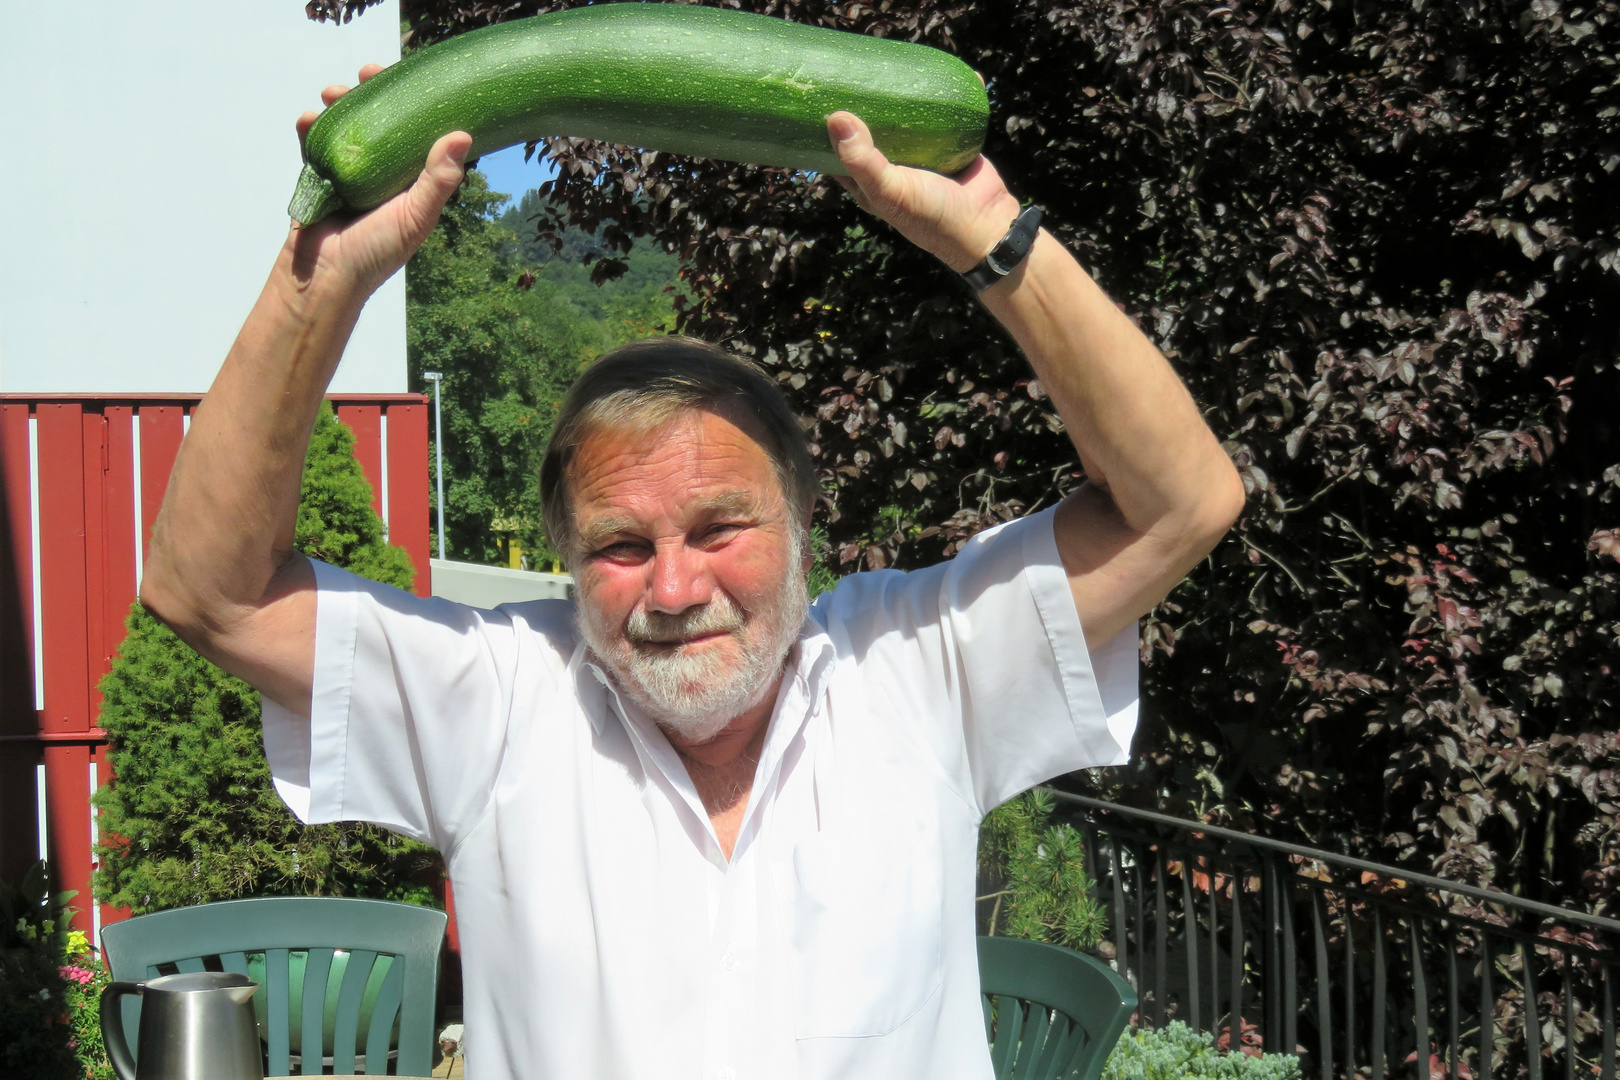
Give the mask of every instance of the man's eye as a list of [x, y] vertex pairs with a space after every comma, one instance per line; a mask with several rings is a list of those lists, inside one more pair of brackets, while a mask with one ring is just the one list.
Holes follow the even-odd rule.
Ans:
[[621, 560], [639, 557], [643, 550], [642, 546], [630, 541], [619, 541], [599, 548], [593, 553], [596, 557]]

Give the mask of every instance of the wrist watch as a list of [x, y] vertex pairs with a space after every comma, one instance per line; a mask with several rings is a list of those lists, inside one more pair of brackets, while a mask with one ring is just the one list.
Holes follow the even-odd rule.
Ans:
[[1011, 273], [1032, 249], [1042, 218], [1041, 209], [1032, 205], [1022, 211], [1001, 240], [982, 261], [961, 275], [976, 293], [981, 292]]

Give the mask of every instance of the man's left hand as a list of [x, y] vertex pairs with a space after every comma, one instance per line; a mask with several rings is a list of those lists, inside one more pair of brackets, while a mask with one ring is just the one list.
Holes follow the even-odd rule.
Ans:
[[841, 111], [828, 116], [828, 135], [849, 176], [835, 178], [851, 193], [862, 208], [890, 223], [908, 239], [960, 273], [973, 268], [1002, 238], [1020, 211], [1019, 202], [1009, 193], [993, 166], [982, 155], [958, 174], [950, 176], [892, 164], [874, 145], [868, 126], [852, 113]]

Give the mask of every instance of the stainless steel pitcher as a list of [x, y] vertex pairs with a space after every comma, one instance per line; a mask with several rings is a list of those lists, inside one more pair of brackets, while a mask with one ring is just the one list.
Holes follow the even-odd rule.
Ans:
[[[111, 1063], [120, 1080], [264, 1080], [259, 1037], [250, 999], [259, 985], [243, 975], [215, 971], [163, 976], [140, 982], [114, 982], [104, 989], [100, 1002], [102, 1032]], [[120, 1004], [123, 997], [133, 994], [142, 998], [138, 1038], [138, 1069], [124, 1034]]]

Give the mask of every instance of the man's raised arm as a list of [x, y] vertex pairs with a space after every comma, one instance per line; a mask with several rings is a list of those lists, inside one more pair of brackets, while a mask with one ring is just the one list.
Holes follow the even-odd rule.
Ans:
[[[365, 301], [423, 242], [464, 175], [461, 165], [472, 139], [459, 131], [439, 139], [414, 187], [359, 218], [292, 229], [264, 287], [207, 395], [197, 409], [180, 451], [153, 534], [140, 591], [141, 601], [197, 651], [279, 704], [304, 716], [309, 713], [314, 651], [315, 603], [313, 570], [293, 546], [302, 467], [317, 410]], [[317, 116], [311, 111], [298, 121], [300, 138]], [[334, 86], [322, 93], [329, 106], [346, 88]], [[360, 72], [362, 81], [381, 69], [372, 64]]]
[[[1042, 231], [1020, 266], [980, 295], [985, 304], [1018, 341], [1063, 420], [1090, 481], [1057, 510], [1057, 541], [1089, 645], [1100, 646], [1154, 607], [1216, 544], [1241, 512], [1245, 496], [1240, 478], [1167, 361], [1053, 237]], [[847, 112], [829, 117], [829, 133], [851, 178], [845, 184], [860, 204], [960, 273], [972, 268], [998, 243], [1020, 211], [1017, 203], [984, 157], [953, 178], [891, 165], [875, 147], [865, 126]]]

